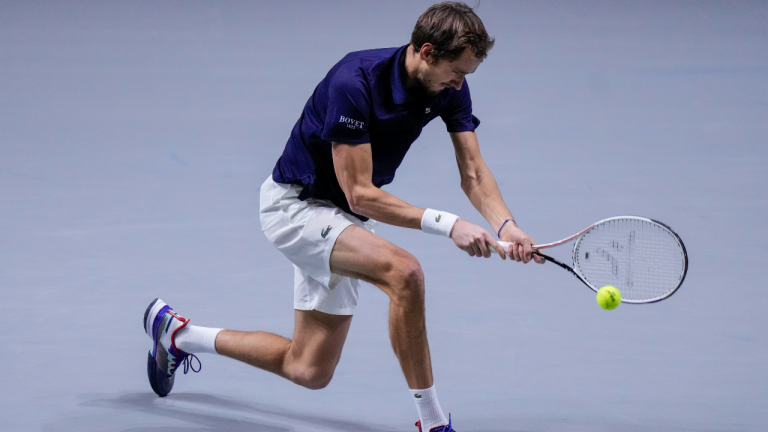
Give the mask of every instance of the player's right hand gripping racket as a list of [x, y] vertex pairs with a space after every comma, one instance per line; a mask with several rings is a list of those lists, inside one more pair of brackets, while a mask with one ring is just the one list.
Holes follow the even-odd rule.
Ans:
[[[612, 285], [620, 290], [623, 303], [652, 303], [668, 298], [681, 286], [687, 273], [688, 261], [686, 249], [681, 239], [671, 228], [660, 222], [647, 218], [632, 216], [620, 216], [601, 220], [572, 236], [556, 242], [532, 246], [537, 255], [569, 271], [594, 291], [606, 285]], [[569, 266], [541, 252], [542, 249], [560, 245], [575, 239], [572, 255], [573, 267]], [[498, 242], [507, 250], [511, 243], [507, 242]]]

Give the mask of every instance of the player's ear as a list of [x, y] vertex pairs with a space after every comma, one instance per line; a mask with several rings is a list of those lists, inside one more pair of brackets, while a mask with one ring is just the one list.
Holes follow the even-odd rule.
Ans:
[[426, 43], [424, 44], [423, 44], [419, 52], [421, 60], [429, 63], [433, 63], [431, 57], [433, 56], [434, 52], [434, 46], [430, 43]]

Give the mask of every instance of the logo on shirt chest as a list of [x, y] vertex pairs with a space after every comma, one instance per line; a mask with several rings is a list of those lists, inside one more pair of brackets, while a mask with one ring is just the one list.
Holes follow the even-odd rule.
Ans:
[[425, 114], [429, 114], [431, 112], [431, 108], [427, 107], [425, 110]]
[[321, 230], [321, 236], [324, 240], [325, 239], [330, 231], [331, 231], [332, 227], [332, 226], [328, 225], [326, 229]]
[[347, 128], [354, 129], [361, 129], [364, 127], [365, 123], [361, 121], [355, 120], [348, 117], [342, 116], [340, 116], [340, 118], [339, 122], [341, 123], [345, 123]]

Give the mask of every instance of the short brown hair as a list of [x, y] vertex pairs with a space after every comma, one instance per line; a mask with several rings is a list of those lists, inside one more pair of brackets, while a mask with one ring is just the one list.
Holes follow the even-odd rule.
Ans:
[[489, 50], [493, 47], [495, 40], [489, 37], [481, 20], [474, 12], [472, 8], [461, 2], [440, 2], [427, 9], [418, 19], [413, 31], [410, 43], [416, 50], [420, 50], [425, 43], [431, 43], [434, 47], [434, 56], [430, 62], [434, 63], [441, 59], [452, 61], [457, 59], [467, 48], [471, 49], [474, 56], [480, 60], [485, 59]]

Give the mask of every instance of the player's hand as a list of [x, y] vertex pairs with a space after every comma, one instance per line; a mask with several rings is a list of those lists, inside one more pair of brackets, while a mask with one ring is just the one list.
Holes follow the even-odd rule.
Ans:
[[476, 225], [458, 218], [453, 227], [451, 233], [451, 237], [456, 245], [471, 256], [490, 258], [493, 249], [495, 250], [502, 259], [506, 259], [506, 254], [503, 248], [493, 238], [486, 230]]
[[529, 263], [532, 259], [537, 263], [542, 264], [546, 261], [541, 257], [533, 253], [532, 247], [535, 243], [529, 236], [513, 223], [507, 223], [504, 227], [501, 233], [502, 240], [512, 243], [507, 252], [511, 258], [518, 262]]

